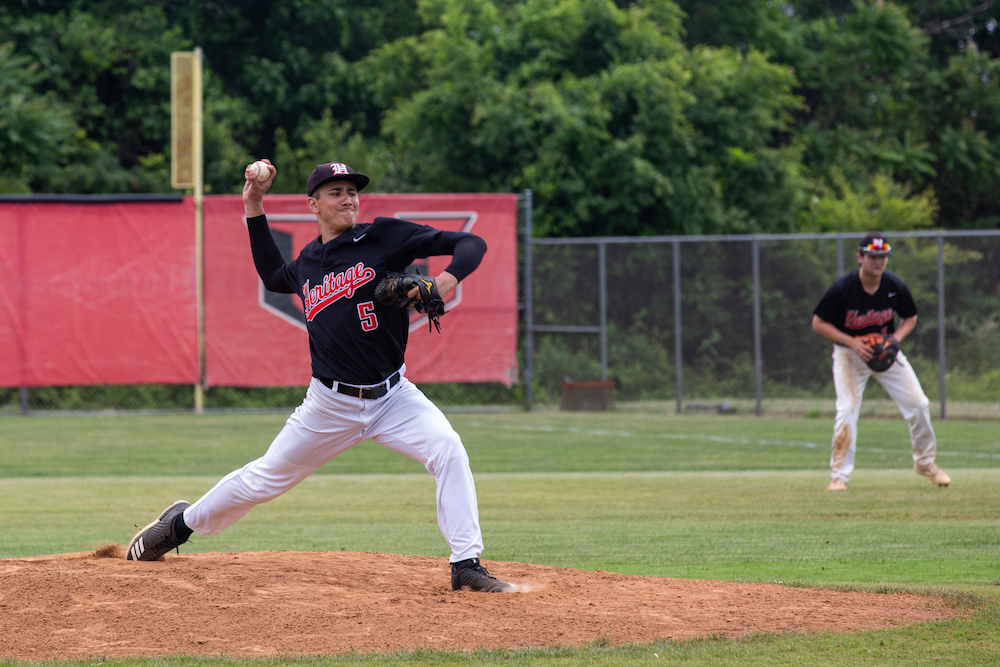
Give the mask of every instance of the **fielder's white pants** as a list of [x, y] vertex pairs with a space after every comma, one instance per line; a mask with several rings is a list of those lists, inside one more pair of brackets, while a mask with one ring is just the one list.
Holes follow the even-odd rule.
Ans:
[[831, 467], [831, 478], [848, 481], [854, 468], [857, 436], [857, 427], [863, 391], [870, 376], [874, 376], [896, 403], [909, 428], [914, 465], [925, 466], [934, 461], [936, 454], [936, 438], [930, 422], [929, 401], [922, 389], [916, 375], [904, 354], [899, 352], [895, 363], [886, 371], [879, 373], [873, 372], [852, 349], [838, 345], [833, 345], [833, 372], [836, 395], [836, 412], [832, 444]]
[[476, 492], [468, 457], [460, 438], [441, 411], [414, 385], [404, 378], [381, 399], [369, 400], [351, 397], [331, 390], [314, 378], [303, 402], [291, 416], [262, 457], [229, 474], [184, 512], [185, 523], [198, 535], [217, 534], [240, 519], [253, 507], [287, 492], [324, 464], [356, 444], [369, 439], [419, 462], [435, 477], [438, 525], [451, 550], [450, 562], [479, 557], [483, 549]]

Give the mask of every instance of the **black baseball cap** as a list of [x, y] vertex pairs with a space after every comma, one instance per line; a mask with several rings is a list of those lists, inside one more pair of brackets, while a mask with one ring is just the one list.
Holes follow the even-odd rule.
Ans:
[[877, 232], [872, 232], [867, 234], [861, 239], [858, 249], [859, 253], [879, 256], [891, 254], [891, 247], [882, 233]]
[[354, 170], [345, 164], [338, 162], [330, 162], [322, 164], [316, 166], [308, 178], [307, 183], [307, 194], [311, 197], [317, 187], [328, 181], [335, 180], [346, 180], [352, 182], [360, 192], [370, 181], [369, 177], [364, 175], [355, 173]]

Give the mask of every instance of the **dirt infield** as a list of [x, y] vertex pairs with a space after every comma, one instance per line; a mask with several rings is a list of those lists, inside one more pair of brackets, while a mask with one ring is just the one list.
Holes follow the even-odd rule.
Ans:
[[956, 613], [939, 599], [907, 594], [839, 592], [774, 585], [646, 577], [504, 562], [483, 562], [493, 573], [520, 586], [518, 593], [490, 594], [451, 591], [447, 561], [441, 558], [341, 552], [269, 552], [169, 555], [157, 563], [126, 562], [121, 546], [111, 545], [94, 552], [0, 560], [0, 657], [26, 660], [195, 654], [254, 656], [356, 652], [371, 653], [421, 648], [452, 650], [582, 645], [602, 640], [612, 644], [643, 643], [665, 638], [684, 640], [716, 634], [734, 638], [756, 632], [845, 632], [895, 627], [948, 617]]

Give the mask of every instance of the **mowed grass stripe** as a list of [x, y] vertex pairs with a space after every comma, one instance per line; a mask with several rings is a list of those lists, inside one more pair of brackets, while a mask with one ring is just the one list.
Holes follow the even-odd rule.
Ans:
[[[528, 413], [492, 415], [449, 415], [469, 451], [474, 473], [699, 470], [828, 470], [830, 423], [818, 419], [766, 419], [744, 416], [704, 416], [633, 413]], [[0, 418], [0, 477], [104, 476], [213, 474], [220, 477], [262, 455], [286, 419], [281, 414], [249, 415], [181, 415]], [[993, 422], [946, 421], [936, 422], [942, 465], [1000, 469], [1000, 431]], [[901, 419], [863, 419], [859, 429], [857, 469], [911, 469], [912, 463], [907, 426]], [[423, 475], [423, 466], [368, 441], [352, 449], [326, 465], [320, 472], [342, 474], [397, 473]]]
[[[846, 494], [827, 494], [822, 472], [718, 472], [482, 474], [476, 478], [488, 558], [649, 575], [829, 584], [871, 582], [926, 586], [950, 585], [987, 587], [1000, 580], [1000, 567], [995, 556], [1000, 545], [1000, 470], [956, 469], [954, 487], [940, 490], [909, 471], [871, 471], [859, 474]], [[260, 507], [219, 536], [195, 538], [185, 551], [248, 551], [266, 549], [367, 551], [448, 556], [436, 524], [433, 479], [425, 475], [314, 475], [289, 493]], [[0, 556], [11, 557], [94, 549], [108, 542], [126, 543], [137, 529], [177, 497], [194, 500], [217, 480], [201, 477], [127, 477], [0, 480], [0, 536]]]

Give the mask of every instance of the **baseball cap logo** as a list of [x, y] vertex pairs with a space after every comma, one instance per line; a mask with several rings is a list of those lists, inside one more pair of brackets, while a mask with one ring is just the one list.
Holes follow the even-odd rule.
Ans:
[[313, 197], [316, 190], [321, 184], [331, 180], [346, 180], [352, 182], [356, 187], [358, 191], [362, 190], [370, 181], [369, 177], [355, 172], [345, 163], [332, 161], [334, 162], [318, 164], [307, 179], [306, 192], [309, 197]]
[[891, 253], [891, 246], [881, 234], [877, 233], [868, 233], [861, 241], [859, 245], [859, 252], [880, 255], [887, 255]]

